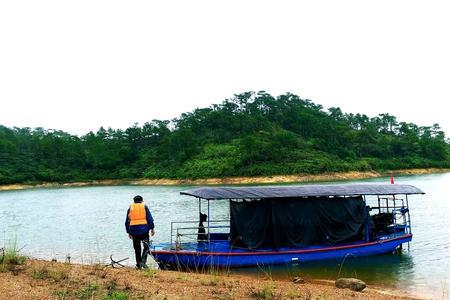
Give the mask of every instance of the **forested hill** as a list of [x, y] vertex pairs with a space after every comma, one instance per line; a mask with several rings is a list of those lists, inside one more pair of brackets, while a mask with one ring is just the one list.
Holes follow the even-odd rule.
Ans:
[[428, 127], [399, 121], [393, 115], [383, 114], [372, 118], [359, 114], [345, 114], [338, 108], [330, 108], [327, 112], [321, 106], [292, 94], [274, 97], [264, 92], [247, 92], [226, 100], [220, 104], [186, 113], [171, 121], [154, 120], [141, 126], [136, 125], [125, 130], [100, 129], [80, 137], [56, 130], [0, 127], [0, 184], [58, 181], [76, 181], [96, 179], [129, 178], [197, 178], [286, 174], [311, 174], [357, 170], [388, 170], [409, 168], [450, 167], [450, 147], [438, 124]]

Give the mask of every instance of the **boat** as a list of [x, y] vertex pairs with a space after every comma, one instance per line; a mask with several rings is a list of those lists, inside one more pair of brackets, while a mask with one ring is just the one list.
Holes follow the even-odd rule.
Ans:
[[[412, 240], [412, 236], [408, 196], [425, 193], [418, 188], [410, 185], [396, 184], [343, 184], [323, 185], [312, 185], [232, 187], [201, 187], [180, 192], [181, 195], [189, 196], [198, 201], [199, 220], [192, 220], [171, 222], [171, 242], [155, 244], [151, 246], [151, 253], [162, 269], [182, 269], [201, 270], [207, 268], [229, 268], [283, 264], [300, 264], [300, 262], [334, 259], [343, 259], [349, 255], [354, 257], [375, 255], [393, 252]], [[212, 205], [221, 201], [227, 201], [221, 206], [228, 206], [229, 218], [211, 218]]]

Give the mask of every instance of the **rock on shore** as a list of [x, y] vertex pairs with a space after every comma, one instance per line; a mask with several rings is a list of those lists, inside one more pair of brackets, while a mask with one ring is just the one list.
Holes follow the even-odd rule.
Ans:
[[336, 287], [341, 288], [346, 288], [350, 289], [354, 291], [358, 291], [358, 292], [362, 291], [366, 288], [366, 284], [364, 281], [354, 278], [340, 278], [336, 280], [335, 285]]

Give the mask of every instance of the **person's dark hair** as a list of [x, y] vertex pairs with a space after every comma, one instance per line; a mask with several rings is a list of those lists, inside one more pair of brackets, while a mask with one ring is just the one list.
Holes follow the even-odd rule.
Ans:
[[136, 195], [133, 199], [135, 203], [138, 203], [143, 202], [143, 197], [139, 195]]

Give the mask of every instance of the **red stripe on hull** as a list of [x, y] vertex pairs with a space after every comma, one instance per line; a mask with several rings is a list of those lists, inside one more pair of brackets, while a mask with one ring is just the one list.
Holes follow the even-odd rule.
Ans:
[[336, 246], [329, 247], [316, 249], [294, 250], [280, 251], [266, 251], [244, 252], [207, 252], [185, 251], [157, 250], [151, 251], [151, 253], [158, 254], [193, 255], [221, 256], [232, 256], [253, 255], [288, 254], [296, 254], [305, 253], [320, 252], [353, 248], [357, 248], [379, 244], [383, 243], [412, 237], [412, 234], [406, 234], [398, 237], [359, 244], [350, 245]]

